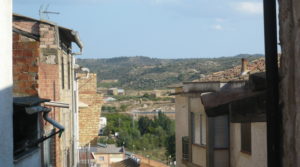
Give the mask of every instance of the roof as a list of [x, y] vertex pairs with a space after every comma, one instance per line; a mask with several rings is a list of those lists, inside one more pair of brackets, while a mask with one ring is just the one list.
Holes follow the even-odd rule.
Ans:
[[[219, 115], [228, 114], [230, 109], [231, 114], [234, 113], [239, 113], [234, 115], [236, 116], [235, 121], [240, 120], [248, 120], [253, 119], [252, 121], [265, 121], [264, 107], [263, 109], [265, 98], [265, 93], [266, 85], [265, 72], [261, 73], [257, 73], [249, 75], [249, 80], [245, 86], [227, 89], [225, 89], [222, 91], [212, 92], [201, 94], [201, 100], [206, 112], [208, 116], [215, 116]], [[246, 110], [247, 111], [249, 118], [245, 117]], [[229, 106], [230, 103], [230, 108]]]
[[91, 146], [90, 151], [94, 153], [111, 154], [119, 154], [124, 152], [124, 151], [123, 147], [117, 147], [113, 144], [110, 144], [106, 145], [106, 147], [92, 147]]
[[110, 166], [115, 167], [139, 167], [140, 165], [137, 161], [131, 158], [128, 158], [126, 159], [116, 163], [114, 163]]
[[95, 159], [95, 158], [92, 153], [89, 153], [88, 150], [80, 149], [79, 152], [79, 159], [82, 160], [86, 160], [88, 156], [88, 159]]
[[259, 72], [264, 72], [265, 70], [265, 60], [264, 58], [261, 58], [254, 60], [248, 64], [247, 68], [248, 70], [248, 74], [244, 75], [241, 75], [241, 65], [236, 66], [230, 69], [213, 73], [205, 76], [195, 81], [202, 82], [208, 82], [219, 81], [223, 82], [232, 81], [244, 80], [248, 80], [250, 74], [256, 73]]
[[60, 32], [63, 33], [68, 40], [73, 42], [77, 44], [77, 46], [81, 49], [83, 48], [83, 44], [79, 37], [79, 36], [78, 32], [68, 28], [62, 26], [58, 26], [56, 23], [49, 21], [45, 20], [41, 20], [18, 14], [14, 13], [13, 15], [13, 19], [15, 20], [19, 20], [23, 19], [27, 20], [34, 21], [41, 23], [47, 24], [55, 26], [57, 26]]

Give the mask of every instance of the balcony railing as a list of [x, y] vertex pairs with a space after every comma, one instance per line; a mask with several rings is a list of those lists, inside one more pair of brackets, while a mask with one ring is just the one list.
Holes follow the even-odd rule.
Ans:
[[189, 159], [189, 137], [188, 136], [184, 136], [183, 138], [182, 136], [182, 159], [188, 161]]

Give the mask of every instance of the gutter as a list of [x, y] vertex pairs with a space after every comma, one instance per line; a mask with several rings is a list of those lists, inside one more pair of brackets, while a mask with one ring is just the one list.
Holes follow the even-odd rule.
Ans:
[[71, 34], [74, 36], [75, 42], [78, 46], [80, 48], [80, 52], [78, 53], [71, 53], [71, 55], [82, 55], [83, 45], [82, 41], [80, 40], [79, 35], [77, 31], [73, 31], [72, 29]]

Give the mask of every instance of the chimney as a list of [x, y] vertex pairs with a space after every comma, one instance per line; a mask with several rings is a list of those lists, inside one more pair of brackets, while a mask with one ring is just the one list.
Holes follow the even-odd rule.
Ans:
[[244, 58], [242, 58], [242, 64], [241, 71], [241, 75], [244, 75], [248, 73], [248, 60]]

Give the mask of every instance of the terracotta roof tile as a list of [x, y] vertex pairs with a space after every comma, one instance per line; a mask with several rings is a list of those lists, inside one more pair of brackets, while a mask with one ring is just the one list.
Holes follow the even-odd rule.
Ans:
[[264, 58], [261, 58], [254, 60], [248, 64], [247, 69], [248, 69], [248, 73], [245, 75], [241, 75], [241, 65], [236, 66], [230, 69], [213, 73], [205, 76], [195, 81], [201, 82], [214, 81], [223, 81], [225, 82], [230, 81], [247, 80], [249, 77], [249, 75], [255, 73], [260, 72], [264, 72], [265, 70], [265, 60]]

